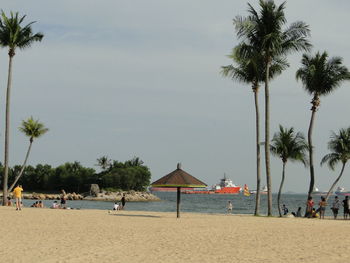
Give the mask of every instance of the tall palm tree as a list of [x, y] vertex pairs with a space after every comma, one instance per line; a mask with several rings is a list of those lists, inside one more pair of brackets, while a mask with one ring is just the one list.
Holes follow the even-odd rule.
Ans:
[[333, 170], [335, 169], [335, 165], [340, 162], [342, 163], [342, 167], [339, 175], [334, 182], [330, 188], [326, 196], [326, 201], [329, 197], [329, 196], [338, 182], [342, 176], [347, 162], [350, 158], [350, 127], [346, 129], [340, 129], [339, 134], [332, 132], [331, 139], [328, 143], [328, 147], [331, 152], [323, 157], [321, 164], [327, 163], [330, 169]]
[[308, 132], [309, 155], [310, 173], [310, 181], [308, 193], [308, 198], [311, 197], [314, 188], [315, 176], [314, 174], [313, 149], [312, 135], [314, 123], [315, 115], [320, 103], [320, 96], [325, 96], [331, 93], [345, 81], [350, 79], [350, 74], [347, 68], [342, 63], [342, 58], [338, 57], [333, 57], [329, 59], [327, 52], [322, 52], [324, 53], [317, 52], [315, 56], [304, 54], [301, 62], [302, 66], [297, 70], [296, 75], [297, 80], [301, 80], [304, 89], [313, 97], [311, 103], [312, 104], [311, 111], [311, 117]]
[[283, 166], [282, 171], [282, 177], [279, 189], [277, 201], [279, 216], [282, 217], [281, 208], [280, 204], [281, 194], [285, 178], [285, 168], [288, 160], [295, 161], [300, 161], [306, 165], [306, 154], [308, 147], [304, 137], [301, 132], [295, 133], [293, 128], [283, 128], [280, 124], [279, 128], [279, 132], [275, 133], [273, 137], [270, 149], [272, 154], [277, 157], [281, 158]]
[[[256, 117], [255, 121], [256, 127], [256, 157], [257, 181], [256, 190], [257, 188], [255, 210], [254, 215], [259, 215], [260, 199], [260, 185], [261, 181], [260, 156], [260, 116], [258, 98], [258, 94], [260, 83], [264, 81], [265, 76], [264, 67], [264, 62], [263, 58], [258, 51], [254, 52], [251, 57], [247, 58], [240, 57], [239, 46], [237, 46], [228, 57], [234, 61], [235, 65], [223, 66], [221, 71], [224, 76], [244, 83], [251, 84], [254, 95], [255, 113]], [[289, 66], [283, 59], [275, 60], [271, 67], [270, 74], [270, 79], [277, 75], [281, 73], [285, 68]]]
[[26, 120], [23, 120], [21, 125], [18, 129], [23, 133], [28, 137], [29, 137], [29, 145], [23, 164], [19, 173], [15, 178], [15, 179], [11, 186], [9, 187], [8, 192], [11, 192], [13, 188], [22, 175], [26, 166], [27, 161], [30, 153], [33, 141], [38, 138], [45, 134], [49, 129], [44, 126], [44, 124], [39, 122], [39, 120], [34, 120], [32, 116]]
[[270, 170], [270, 103], [269, 82], [270, 70], [272, 62], [276, 57], [282, 57], [292, 52], [304, 50], [308, 51], [311, 46], [308, 40], [310, 33], [309, 26], [301, 21], [295, 22], [286, 28], [283, 28], [287, 22], [284, 12], [285, 6], [285, 2], [278, 6], [276, 6], [273, 0], [260, 0], [260, 12], [257, 11], [248, 3], [248, 10], [249, 16], [245, 17], [237, 16], [234, 21], [238, 37], [243, 40], [240, 51], [242, 56], [249, 56], [255, 50], [259, 50], [264, 59], [265, 77], [264, 81], [265, 85], [265, 158], [266, 174], [268, 193], [268, 216], [272, 216], [272, 196]]
[[31, 27], [34, 22], [28, 24], [23, 26], [22, 24], [26, 16], [19, 17], [18, 11], [15, 13], [11, 12], [9, 18], [2, 10], [1, 14], [2, 20], [0, 24], [0, 41], [1, 45], [8, 48], [9, 61], [8, 70], [8, 75], [6, 97], [6, 113], [5, 136], [4, 166], [3, 189], [3, 205], [5, 205], [7, 196], [8, 178], [8, 170], [9, 148], [10, 120], [10, 95], [12, 83], [12, 65], [13, 59], [15, 55], [16, 49], [24, 49], [30, 47], [34, 42], [42, 40], [44, 34], [38, 33], [34, 34]]

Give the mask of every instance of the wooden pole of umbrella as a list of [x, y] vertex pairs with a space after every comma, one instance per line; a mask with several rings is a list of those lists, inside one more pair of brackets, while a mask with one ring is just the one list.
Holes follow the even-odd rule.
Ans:
[[181, 165], [179, 162], [177, 165], [177, 169], [165, 176], [152, 183], [152, 187], [157, 187], [176, 188], [177, 190], [177, 218], [180, 218], [180, 212], [181, 192], [181, 188], [203, 188], [207, 187], [207, 185], [201, 181], [181, 169]]

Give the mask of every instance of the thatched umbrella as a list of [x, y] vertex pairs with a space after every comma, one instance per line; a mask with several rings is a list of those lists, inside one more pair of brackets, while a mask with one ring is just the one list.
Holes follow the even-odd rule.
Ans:
[[203, 188], [207, 187], [207, 185], [201, 181], [186, 172], [181, 169], [181, 165], [179, 162], [177, 165], [177, 169], [165, 176], [152, 183], [152, 187], [160, 187], [177, 188], [177, 218], [181, 217], [180, 216], [180, 205], [181, 187], [190, 188]]

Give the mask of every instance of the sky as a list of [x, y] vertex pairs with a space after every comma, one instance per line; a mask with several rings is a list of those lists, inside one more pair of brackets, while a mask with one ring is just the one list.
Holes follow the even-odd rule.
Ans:
[[[37, 21], [33, 26], [34, 32], [42, 32], [45, 36], [42, 42], [34, 43], [31, 48], [17, 51], [13, 64], [13, 87], [11, 95], [11, 128], [10, 165], [22, 164], [29, 141], [18, 129], [22, 120], [32, 116], [45, 124], [51, 130], [34, 142], [28, 164], [46, 163], [55, 166], [68, 162], [79, 161], [82, 165], [95, 168], [96, 159], [104, 155], [114, 160], [124, 161], [139, 156], [151, 170], [153, 181], [174, 170], [180, 161], [183, 169], [210, 185], [217, 183], [224, 173], [238, 185], [246, 184], [253, 190], [256, 184], [255, 147], [255, 116], [253, 94], [249, 85], [235, 82], [220, 75], [220, 67], [232, 63], [227, 56], [238, 42], [232, 23], [233, 17], [247, 15], [247, 2], [227, 0], [213, 1], [206, 0], [178, 1], [150, 0], [101, 0], [21, 1], [3, 0], [1, 7], [8, 15], [11, 10], [27, 16], [25, 22]], [[320, 0], [295, 0], [287, 2], [285, 12], [289, 23], [300, 20], [310, 24], [313, 53], [326, 50], [330, 56], [342, 56], [345, 64], [350, 67], [349, 33], [347, 24], [350, 2], [343, 0], [334, 1]], [[290, 67], [271, 83], [271, 138], [281, 124], [307, 134], [311, 111], [310, 97], [295, 78], [295, 72], [300, 66], [301, 52], [288, 56]], [[323, 156], [328, 153], [327, 145], [331, 132], [350, 126], [349, 112], [350, 83], [345, 83], [330, 96], [321, 98], [321, 105], [316, 114], [314, 131], [316, 186], [321, 190], [328, 190], [340, 170], [340, 165], [334, 172], [319, 164]], [[307, 193], [310, 172], [301, 164], [288, 162], [284, 191]], [[4, 147], [5, 101], [8, 57], [6, 49], [0, 49], [0, 111], [0, 150]], [[272, 191], [277, 191], [281, 178], [282, 164], [279, 159], [271, 156]], [[350, 189], [350, 169], [347, 168], [339, 185]], [[263, 138], [263, 122], [264, 96], [262, 88], [259, 96], [262, 119], [261, 129]], [[264, 159], [262, 159], [262, 177], [265, 185]], [[251, 4], [258, 9], [258, 0], [251, 0]], [[4, 152], [0, 151], [0, 161]]]

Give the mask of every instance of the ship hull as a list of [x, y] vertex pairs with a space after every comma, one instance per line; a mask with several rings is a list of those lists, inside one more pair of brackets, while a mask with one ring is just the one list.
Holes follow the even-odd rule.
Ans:
[[[148, 189], [150, 190], [148, 191], [153, 192], [177, 192], [177, 188], [160, 187], [152, 187]], [[191, 188], [180, 188], [181, 192], [189, 191], [193, 189]]]
[[220, 189], [214, 190], [194, 190], [184, 191], [185, 194], [239, 194], [241, 188], [239, 187], [225, 187]]

